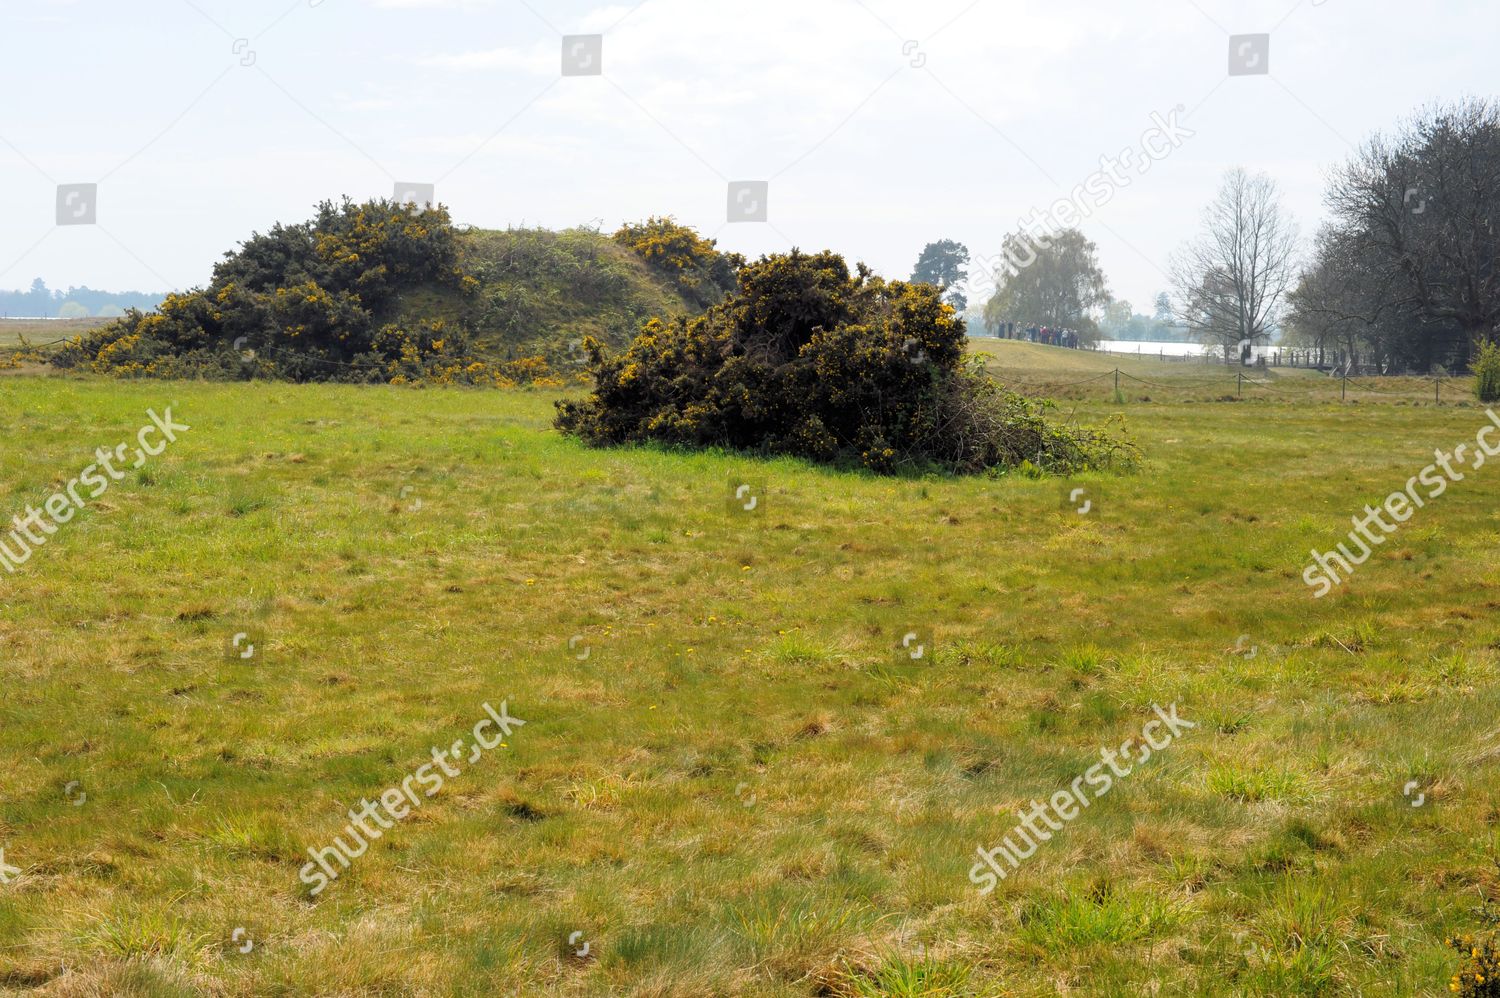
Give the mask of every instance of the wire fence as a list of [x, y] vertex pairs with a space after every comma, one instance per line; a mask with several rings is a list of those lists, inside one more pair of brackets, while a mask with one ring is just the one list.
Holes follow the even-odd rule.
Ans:
[[990, 364], [989, 373], [997, 382], [1028, 395], [1061, 395], [1072, 400], [1131, 401], [1261, 401], [1352, 402], [1376, 400], [1408, 404], [1447, 404], [1473, 400], [1473, 378], [1392, 376], [1377, 379], [1351, 377], [1347, 375], [1272, 377], [1257, 369], [1255, 375], [1237, 372], [1213, 378], [1164, 376], [1159, 380], [1138, 377], [1118, 368], [1076, 381], [1038, 380], [1010, 372], [1000, 365]]
[[[1028, 395], [1057, 395], [1074, 401], [1229, 401], [1278, 400], [1316, 402], [1356, 402], [1369, 399], [1390, 400], [1399, 404], [1432, 403], [1455, 403], [1473, 400], [1473, 378], [1388, 376], [1380, 378], [1378, 385], [1370, 378], [1351, 377], [1344, 373], [1327, 376], [1266, 377], [1262, 369], [1255, 369], [1259, 377], [1239, 372], [1212, 378], [1165, 376], [1165, 380], [1143, 379], [1117, 368], [1075, 381], [1039, 380], [1019, 377], [992, 361], [987, 367], [990, 374], [998, 383]], [[367, 364], [356, 364], [265, 346], [257, 350], [332, 368], [375, 370]], [[66, 343], [77, 337], [66, 337], [55, 340], [0, 348], [0, 360]], [[1169, 394], [1155, 398], [1142, 389]]]

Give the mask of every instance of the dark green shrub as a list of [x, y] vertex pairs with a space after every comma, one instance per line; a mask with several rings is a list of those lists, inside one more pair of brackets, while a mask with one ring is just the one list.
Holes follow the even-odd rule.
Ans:
[[[400, 294], [407, 288], [444, 286], [460, 297], [473, 292], [478, 284], [458, 268], [457, 236], [443, 207], [417, 211], [389, 200], [357, 204], [346, 198], [341, 204], [322, 203], [314, 220], [254, 235], [216, 266], [210, 287], [168, 296], [155, 313], [135, 311], [66, 345], [53, 359], [58, 367], [81, 367], [122, 376], [277, 377], [298, 381], [408, 381], [439, 370], [449, 379], [471, 368], [466, 329], [416, 320], [393, 324]], [[486, 369], [457, 380], [487, 381], [493, 372]]]
[[737, 291], [697, 319], [651, 320], [623, 354], [606, 358], [596, 341], [589, 342], [596, 392], [583, 402], [559, 402], [558, 427], [591, 443], [605, 445], [650, 441], [689, 447], [717, 446], [860, 465], [882, 473], [936, 469], [966, 474], [1028, 463], [1046, 470], [1066, 472], [1132, 461], [1135, 448], [1111, 434], [1056, 426], [1043, 419], [1047, 407], [1003, 389], [965, 361], [965, 327], [932, 285], [884, 281], [862, 267], [852, 275], [842, 257], [830, 251], [812, 255], [795, 252], [763, 258], [741, 269]]

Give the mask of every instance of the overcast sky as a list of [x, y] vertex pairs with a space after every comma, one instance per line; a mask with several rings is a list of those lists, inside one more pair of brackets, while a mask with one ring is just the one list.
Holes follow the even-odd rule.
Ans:
[[[904, 278], [926, 241], [954, 237], [985, 259], [1029, 212], [1047, 207], [1100, 170], [1100, 157], [1140, 143], [1156, 112], [1195, 132], [1080, 225], [1097, 244], [1112, 292], [1148, 312], [1172, 250], [1191, 235], [1224, 170], [1237, 164], [1272, 174], [1308, 237], [1319, 223], [1325, 174], [1368, 136], [1433, 100], [1494, 93], [1500, 5], [1493, 0], [1449, 0], [1421, 6], [1394, 0], [650, 0], [607, 5], [560, 0], [0, 0], [0, 287], [85, 285], [106, 290], [163, 290], [204, 284], [217, 257], [271, 222], [304, 220], [320, 198], [390, 196], [396, 182], [434, 183], [457, 221], [485, 227], [603, 225], [668, 213], [745, 254], [828, 247]], [[97, 225], [56, 226], [57, 184], [98, 183]], [[729, 182], [769, 180], [768, 221], [726, 224]], [[562, 77], [563, 35], [602, 34], [602, 75]], [[1231, 35], [1269, 33], [1269, 74], [1229, 75]]]

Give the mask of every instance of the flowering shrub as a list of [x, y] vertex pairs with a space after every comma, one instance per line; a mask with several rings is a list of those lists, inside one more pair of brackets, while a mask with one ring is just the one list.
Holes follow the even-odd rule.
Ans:
[[1044, 470], [1065, 472], [1132, 461], [1135, 449], [1116, 434], [1057, 426], [1044, 420], [1045, 406], [1004, 390], [965, 362], [965, 327], [933, 286], [880, 279], [862, 266], [852, 275], [842, 257], [830, 251], [811, 255], [796, 252], [763, 258], [741, 269], [737, 291], [699, 318], [650, 321], [622, 354], [606, 358], [598, 341], [585, 341], [597, 389], [586, 401], [558, 403], [557, 427], [591, 443], [603, 445], [648, 441], [691, 447], [718, 446], [860, 465], [878, 472], [933, 469], [966, 473], [1031, 464]]
[[669, 218], [652, 217], [643, 223], [627, 224], [615, 233], [613, 240], [637, 253], [655, 271], [673, 281], [679, 294], [688, 302], [700, 308], [716, 304], [734, 289], [736, 273], [745, 261], [740, 254], [720, 254], [714, 241], [702, 238], [696, 231]]
[[210, 287], [168, 296], [155, 313], [135, 311], [64, 346], [53, 358], [54, 364], [128, 377], [283, 378], [296, 381], [417, 382], [495, 384], [551, 374], [549, 369], [524, 360], [493, 367], [473, 357], [466, 323], [442, 319], [396, 320], [400, 295], [411, 288], [444, 288], [461, 300], [475, 294], [479, 283], [458, 266], [457, 236], [443, 207], [415, 211], [390, 200], [356, 204], [346, 198], [340, 205], [323, 202], [314, 220], [254, 235], [216, 267]]
[[1500, 995], [1500, 956], [1493, 933], [1487, 933], [1478, 937], [1471, 934], [1456, 936], [1445, 941], [1448, 946], [1460, 955], [1460, 966], [1449, 982], [1449, 989], [1463, 998], [1495, 998]]

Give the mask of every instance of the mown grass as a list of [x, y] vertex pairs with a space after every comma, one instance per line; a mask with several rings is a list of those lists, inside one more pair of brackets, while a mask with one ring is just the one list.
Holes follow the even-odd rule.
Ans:
[[[1496, 888], [1500, 522], [1495, 486], [1481, 470], [1424, 509], [1337, 593], [1315, 602], [1299, 577], [1309, 550], [1343, 538], [1350, 517], [1479, 428], [1480, 412], [1457, 407], [1080, 403], [1081, 419], [1124, 410], [1148, 460], [1130, 477], [891, 480], [733, 455], [588, 450], [551, 432], [549, 394], [125, 382], [21, 377], [0, 382], [0, 508], [6, 517], [44, 498], [165, 405], [193, 430], [70, 522], [15, 575], [0, 574], [0, 849], [21, 874], [0, 887], [0, 986], [61, 994], [1208, 995], [1437, 995], [1453, 966], [1443, 936], [1478, 926], [1471, 910]], [[388, 833], [317, 899], [297, 879], [306, 852], [341, 831], [349, 808], [397, 783], [505, 699], [526, 725]], [[1049, 798], [1169, 702], [1200, 726], [1119, 783], [985, 898], [967, 880], [976, 847], [996, 844], [1031, 800]], [[240, 631], [262, 649], [249, 663], [224, 653]], [[761, 499], [749, 514], [727, 502], [741, 480]], [[1064, 509], [1073, 486], [1095, 502], [1087, 517]]]

